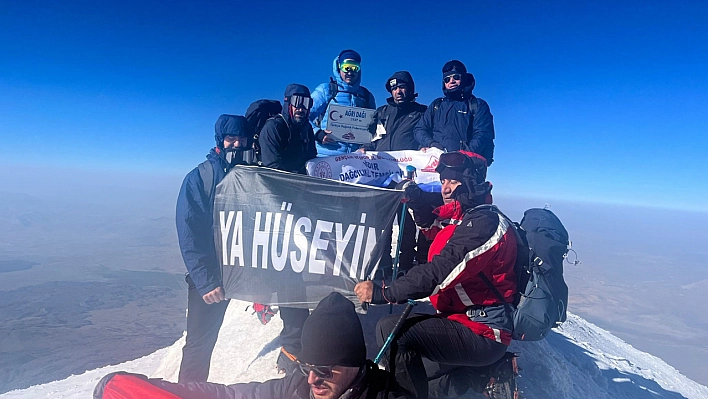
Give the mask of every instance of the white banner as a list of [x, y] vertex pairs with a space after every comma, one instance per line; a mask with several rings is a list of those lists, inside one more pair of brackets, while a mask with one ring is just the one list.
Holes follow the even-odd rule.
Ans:
[[339, 156], [316, 158], [307, 162], [306, 167], [308, 175], [316, 177], [325, 178], [345, 182], [384, 187], [393, 182], [399, 182], [404, 178], [407, 165], [413, 165], [416, 169], [415, 182], [425, 191], [440, 191], [439, 175], [434, 171], [438, 164], [440, 155], [444, 151], [434, 148], [429, 148], [426, 152], [407, 150], [403, 151], [352, 153]]

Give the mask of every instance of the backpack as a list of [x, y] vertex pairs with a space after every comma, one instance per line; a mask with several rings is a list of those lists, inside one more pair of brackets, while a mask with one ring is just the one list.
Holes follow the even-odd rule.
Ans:
[[[330, 103], [334, 100], [334, 99], [339, 92], [339, 87], [337, 83], [334, 78], [330, 77], [329, 86], [329, 91], [330, 95], [327, 101], [325, 108], [325, 113]], [[371, 94], [368, 89], [363, 86], [359, 86], [363, 90], [363, 94], [357, 93], [345, 92], [355, 96], [356, 97], [364, 98], [366, 101], [366, 105], [363, 107], [373, 109], [373, 106], [369, 102], [370, 97], [371, 99]], [[321, 128], [321, 123], [324, 115], [319, 115], [314, 122], [315, 126]]]
[[489, 279], [480, 272], [478, 275], [503, 304], [508, 307], [513, 316], [513, 325], [512, 340], [535, 341], [545, 338], [551, 329], [560, 325], [567, 317], [568, 288], [563, 278], [563, 263], [569, 250], [570, 243], [567, 231], [556, 215], [548, 209], [533, 208], [526, 211], [520, 224], [513, 223], [494, 206], [486, 206], [505, 218], [515, 230], [517, 238], [517, 257], [514, 268], [517, 278], [518, 293], [513, 304], [517, 307], [513, 310]]
[[276, 100], [261, 99], [250, 104], [244, 116], [253, 128], [255, 133], [254, 137], [253, 146], [256, 159], [260, 162], [260, 155], [261, 151], [258, 143], [258, 139], [261, 131], [268, 119], [281, 113], [282, 111], [282, 104]]

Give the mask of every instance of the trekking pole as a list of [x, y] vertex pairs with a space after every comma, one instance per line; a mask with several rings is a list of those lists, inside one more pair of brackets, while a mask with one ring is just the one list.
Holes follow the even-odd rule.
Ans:
[[416, 303], [413, 299], [408, 299], [407, 304], [402, 314], [389, 335], [375, 358], [374, 363], [378, 364], [382, 359], [384, 354], [387, 350], [395, 337], [401, 329], [403, 324], [412, 310]]
[[[397, 277], [399, 266], [400, 250], [401, 244], [405, 223], [405, 218], [407, 211], [407, 204], [405, 201], [402, 205], [402, 209], [401, 213], [399, 217], [399, 229], [394, 261], [393, 263], [392, 280], [393, 282]], [[415, 166], [409, 165], [406, 168], [406, 179], [412, 181], [413, 181], [416, 170]], [[389, 307], [389, 314], [393, 313], [392, 312], [392, 303]]]

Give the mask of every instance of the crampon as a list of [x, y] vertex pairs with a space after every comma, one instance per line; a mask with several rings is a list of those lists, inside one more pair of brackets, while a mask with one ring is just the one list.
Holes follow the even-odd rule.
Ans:
[[483, 393], [485, 397], [492, 399], [520, 399], [518, 388], [516, 383], [516, 379], [519, 374], [519, 370], [516, 359], [516, 355], [508, 351], [505, 356], [491, 366], [490, 375], [490, 379]]

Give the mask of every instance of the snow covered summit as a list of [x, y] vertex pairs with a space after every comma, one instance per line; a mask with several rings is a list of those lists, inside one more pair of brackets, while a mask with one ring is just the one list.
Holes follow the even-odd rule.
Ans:
[[[521, 376], [518, 381], [524, 399], [554, 398], [581, 399], [594, 398], [635, 398], [708, 399], [708, 388], [689, 379], [657, 357], [637, 350], [618, 338], [573, 314], [569, 314], [567, 322], [541, 342], [513, 342], [510, 350], [518, 353]], [[274, 367], [279, 348], [277, 337], [283, 323], [276, 317], [265, 327], [247, 309], [247, 303], [234, 299], [230, 304], [213, 356], [210, 380], [226, 384], [279, 378]], [[176, 381], [184, 338], [169, 347], [139, 359], [90, 371], [62, 380], [2, 394], [0, 399], [35, 398], [90, 399], [95, 385], [102, 376], [114, 371], [123, 370]], [[369, 345], [369, 357], [373, 358], [376, 350], [373, 336], [374, 326], [379, 315], [388, 314], [388, 306], [378, 307], [362, 318]]]

